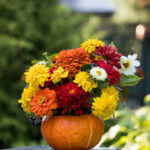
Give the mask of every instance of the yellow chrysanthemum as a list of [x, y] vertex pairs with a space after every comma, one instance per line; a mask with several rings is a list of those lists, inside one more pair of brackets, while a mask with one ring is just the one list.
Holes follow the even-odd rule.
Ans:
[[49, 76], [50, 76], [49, 72], [49, 68], [42, 64], [37, 64], [32, 66], [31, 66], [28, 71], [23, 74], [25, 74], [25, 78], [26, 84], [27, 82], [30, 86], [34, 87], [38, 87], [40, 84], [43, 88], [45, 81], [47, 81]]
[[90, 73], [84, 72], [78, 72], [80, 73], [76, 74], [75, 79], [73, 82], [78, 84], [79, 87], [83, 87], [81, 88], [86, 92], [91, 92], [93, 88], [96, 88], [97, 87], [97, 83], [95, 83], [92, 79], [88, 78], [90, 77]]
[[101, 97], [99, 97], [93, 98], [94, 102], [92, 104], [92, 109], [93, 109], [92, 113], [97, 116], [99, 116], [104, 119], [108, 119], [114, 112], [118, 103], [119, 99], [119, 95], [117, 90], [116, 90], [114, 86], [109, 86], [107, 87], [103, 89], [102, 88], [102, 93]]
[[62, 67], [59, 66], [53, 73], [51, 76], [51, 79], [54, 83], [59, 81], [63, 78], [67, 78], [69, 71], [65, 71]]
[[97, 47], [101, 46], [99, 45], [104, 46], [104, 42], [100, 40], [96, 39], [90, 39], [86, 41], [84, 41], [81, 45], [81, 47], [86, 50], [89, 54], [95, 51], [96, 50], [96, 46]]
[[17, 101], [22, 104], [21, 105], [21, 106], [25, 112], [30, 113], [30, 102], [32, 98], [36, 93], [39, 89], [38, 88], [34, 88], [30, 86], [27, 88], [25, 88], [22, 94], [22, 96], [20, 100]]

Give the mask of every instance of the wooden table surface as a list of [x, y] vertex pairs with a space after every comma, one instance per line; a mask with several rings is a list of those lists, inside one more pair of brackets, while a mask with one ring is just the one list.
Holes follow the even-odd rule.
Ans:
[[[28, 146], [15, 148], [3, 149], [4, 150], [54, 150], [52, 148], [47, 145], [41, 145], [37, 146]], [[119, 148], [106, 148], [100, 147], [102, 148], [95, 148], [91, 150], [122, 150]]]

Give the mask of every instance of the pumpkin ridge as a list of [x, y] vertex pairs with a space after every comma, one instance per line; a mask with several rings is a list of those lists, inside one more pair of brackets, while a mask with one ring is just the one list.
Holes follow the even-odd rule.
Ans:
[[[52, 118], [50, 118], [51, 121], [49, 125], [50, 126], [47, 126], [48, 129], [46, 130], [53, 132], [53, 129], [52, 129], [55, 118], [50, 117]], [[50, 137], [49, 135], [50, 140], [47, 141], [50, 142], [52, 147], [54, 147], [56, 145], [54, 144], [52, 139], [53, 139], [52, 135], [54, 134], [49, 132]], [[48, 122], [47, 121], [47, 123], [48, 123]]]
[[[46, 140], [50, 146], [57, 150], [86, 150], [90, 149], [96, 145], [99, 141], [102, 135], [104, 129], [104, 125], [103, 120], [91, 114], [87, 114], [89, 115], [73, 116], [55, 116], [47, 118], [47, 120], [44, 120], [41, 125], [41, 131], [43, 136]], [[59, 144], [62, 143], [61, 145]]]
[[[71, 150], [71, 148], [70, 137], [69, 133], [67, 133], [68, 137], [68, 146], [69, 150]], [[68, 121], [68, 125], [70, 129], [70, 123]], [[69, 130], [68, 129], [68, 131], [69, 131]]]
[[88, 116], [87, 117], [89, 121], [89, 130], [90, 132], [87, 145], [86, 148], [86, 150], [89, 146], [91, 142], [92, 136], [92, 125], [91, 121]]

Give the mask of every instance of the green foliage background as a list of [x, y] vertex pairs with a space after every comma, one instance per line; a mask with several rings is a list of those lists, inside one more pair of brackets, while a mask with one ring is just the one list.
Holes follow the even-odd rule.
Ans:
[[[140, 55], [140, 45], [136, 39], [135, 41], [135, 29], [136, 23], [130, 24], [125, 23], [120, 25], [108, 16], [101, 17], [95, 14], [83, 14], [72, 12], [63, 6], [59, 5], [57, 0], [0, 0], [0, 120], [0, 148], [6, 148], [20, 146], [45, 144], [41, 137], [40, 131], [40, 127], [32, 127], [28, 122], [28, 115], [23, 112], [17, 101], [20, 98], [22, 90], [25, 85], [23, 81], [20, 80], [23, 73], [30, 65], [33, 59], [42, 59], [42, 53], [47, 51], [49, 55], [56, 53], [63, 49], [79, 47], [83, 41], [89, 38], [98, 38], [107, 42], [108, 43], [114, 42], [117, 46], [120, 52], [128, 54], [133, 46]], [[135, 92], [136, 95], [139, 92]]]
[[28, 122], [28, 116], [21, 110], [20, 106], [17, 102], [21, 95], [22, 90], [25, 85], [21, 79], [23, 72], [30, 66], [30, 62], [34, 59], [42, 59], [42, 53], [46, 51], [50, 54], [56, 53], [63, 49], [79, 47], [80, 43], [86, 38], [95, 33], [97, 26], [93, 27], [90, 20], [88, 15], [84, 16], [84, 18], [82, 14], [76, 14], [70, 11], [63, 6], [60, 6], [56, 0], [29, 0], [25, 1], [21, 0], [0, 0], [0, 116], [1, 120], [0, 127], [0, 148], [6, 148], [19, 146], [30, 145], [42, 144], [40, 131], [40, 127], [32, 127]]
[[[149, 124], [150, 120], [150, 106], [145, 106], [143, 107], [133, 111], [128, 108], [116, 112], [116, 120], [112, 120], [113, 123], [107, 132], [103, 135], [102, 139], [102, 143], [101, 146], [105, 146], [108, 147], [112, 146], [116, 147], [120, 147], [125, 150], [131, 150], [129, 149], [138, 150], [149, 150], [150, 148], [150, 128]], [[108, 121], [104, 122], [108, 124]]]

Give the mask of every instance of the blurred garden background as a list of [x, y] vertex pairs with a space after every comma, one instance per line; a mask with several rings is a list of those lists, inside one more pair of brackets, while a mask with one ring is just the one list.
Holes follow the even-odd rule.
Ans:
[[[150, 0], [59, 0], [42, 0], [0, 0], [0, 120], [0, 148], [5, 148], [29, 145], [37, 145], [46, 144], [41, 135], [40, 131], [40, 127], [34, 127], [28, 123], [29, 116], [22, 111], [17, 101], [21, 96], [22, 89], [24, 88], [25, 84], [21, 79], [23, 73], [30, 65], [32, 60], [37, 59], [41, 60], [44, 52], [48, 52], [49, 55], [56, 53], [63, 49], [68, 49], [78, 47], [80, 47], [80, 43], [90, 38], [97, 38], [104, 41], [108, 44], [112, 42], [117, 46], [118, 50], [126, 55], [132, 51], [136, 51], [142, 63], [142, 69], [145, 75], [145, 79], [135, 88], [130, 88], [129, 100], [128, 105], [121, 105], [121, 110], [118, 110], [115, 115], [117, 119], [111, 119], [105, 122], [105, 134], [102, 140], [102, 146], [110, 147], [108, 146], [122, 147], [126, 150], [150, 150], [150, 105], [148, 104], [150, 100], [150, 74]], [[147, 94], [146, 103], [144, 102], [144, 98]]]

